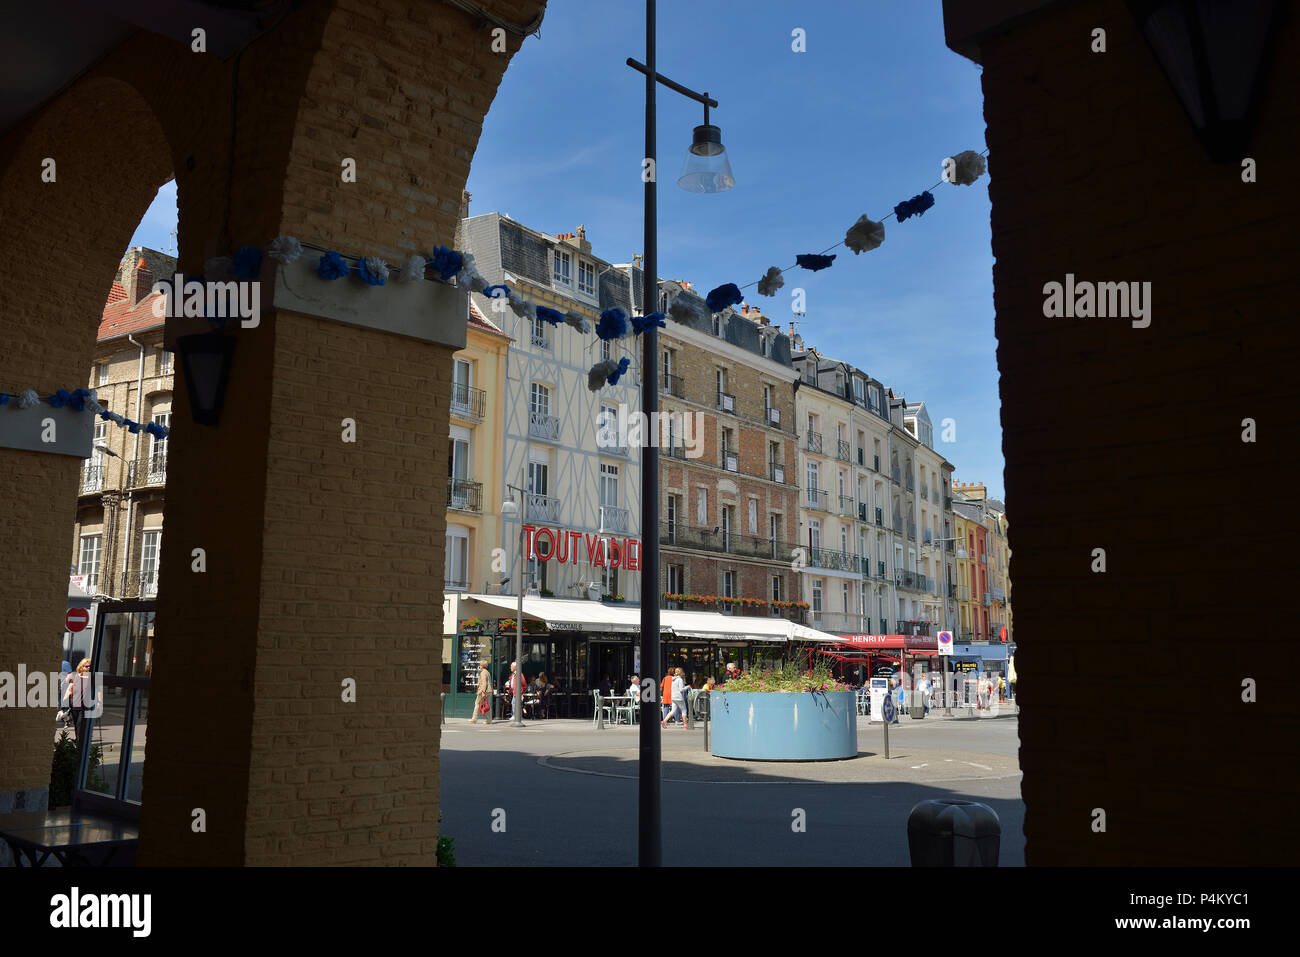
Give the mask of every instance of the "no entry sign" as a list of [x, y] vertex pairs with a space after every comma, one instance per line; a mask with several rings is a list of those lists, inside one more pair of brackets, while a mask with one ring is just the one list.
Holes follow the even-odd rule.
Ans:
[[71, 608], [67, 610], [65, 618], [65, 625], [67, 630], [74, 633], [82, 631], [88, 625], [89, 619], [89, 613], [87, 609], [83, 608]]

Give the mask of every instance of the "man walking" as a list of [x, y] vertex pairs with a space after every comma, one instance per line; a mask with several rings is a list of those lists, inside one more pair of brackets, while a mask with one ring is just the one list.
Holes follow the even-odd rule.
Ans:
[[522, 718], [522, 700], [525, 689], [524, 679], [518, 670], [518, 665], [517, 661], [512, 661], [510, 665], [511, 673], [508, 682], [508, 694], [511, 701], [511, 713], [513, 716], [513, 701], [518, 695]]
[[480, 663], [476, 696], [473, 708], [473, 712], [470, 723], [476, 724], [480, 715], [484, 717], [487, 724], [492, 724], [491, 707], [489, 697], [491, 690], [491, 680], [487, 662], [483, 659]]

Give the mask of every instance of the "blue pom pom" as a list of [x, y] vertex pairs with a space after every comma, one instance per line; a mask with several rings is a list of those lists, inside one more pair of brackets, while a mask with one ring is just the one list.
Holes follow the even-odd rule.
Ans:
[[7, 405], [11, 397], [8, 393], [0, 393], [0, 406]]
[[434, 248], [432, 257], [428, 261], [429, 265], [433, 267], [444, 281], [452, 278], [463, 269], [463, 258], [460, 253], [441, 245]]
[[141, 430], [140, 424], [126, 418], [123, 423], [132, 434], [138, 434]]
[[719, 313], [729, 306], [741, 303], [744, 297], [735, 283], [729, 283], [718, 287], [708, 293], [706, 297], [706, 305], [712, 313]]
[[835, 258], [834, 254], [830, 255], [810, 254], [801, 254], [796, 256], [796, 265], [802, 267], [811, 271], [815, 271], [829, 267]]
[[482, 294], [492, 299], [498, 296], [504, 297], [508, 297], [509, 289], [505, 284], [498, 284], [485, 287]]
[[145, 428], [146, 433], [157, 438], [165, 438], [166, 434], [162, 427], [157, 422], [150, 422]]
[[85, 401], [90, 395], [89, 391], [83, 388], [79, 388], [72, 391], [68, 404], [74, 411], [81, 412], [85, 410]]
[[536, 305], [536, 312], [537, 318], [552, 325], [557, 325], [564, 321], [564, 314], [552, 308], [540, 305]]
[[245, 245], [240, 247], [232, 259], [232, 269], [235, 275], [244, 279], [255, 279], [260, 273], [262, 258], [262, 252], [257, 246]]
[[52, 407], [59, 408], [66, 406], [69, 402], [71, 397], [69, 392], [64, 389], [59, 389], [56, 393], [48, 398], [47, 401]]
[[358, 271], [360, 278], [364, 280], [367, 284], [374, 286], [381, 286], [386, 284], [386, 275], [380, 272], [373, 271], [370, 269], [366, 258], [361, 258], [358, 262]]
[[935, 200], [930, 192], [926, 191], [902, 202], [895, 206], [894, 210], [897, 221], [902, 222], [914, 215], [920, 215], [934, 205]]
[[113, 414], [109, 411], [101, 408], [100, 412], [98, 414], [101, 419], [107, 420], [111, 420]]
[[642, 334], [656, 327], [666, 327], [665, 317], [663, 313], [656, 312], [645, 316], [632, 316], [631, 323], [635, 334]]
[[622, 375], [626, 372], [630, 365], [630, 361], [626, 356], [619, 359], [618, 370], [610, 374], [607, 378], [607, 382], [612, 386], [617, 385]]
[[317, 268], [318, 275], [322, 278], [328, 280], [336, 280], [349, 274], [350, 268], [339, 253], [330, 250], [321, 256]]
[[623, 309], [616, 307], [602, 311], [600, 318], [595, 327], [595, 332], [599, 339], [604, 340], [618, 339], [627, 335], [629, 326], [627, 316]]

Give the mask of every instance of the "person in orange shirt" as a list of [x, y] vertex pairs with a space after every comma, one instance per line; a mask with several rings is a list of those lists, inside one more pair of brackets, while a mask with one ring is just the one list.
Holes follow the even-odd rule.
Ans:
[[671, 710], [671, 694], [673, 675], [672, 669], [669, 669], [661, 682], [661, 703], [663, 707], [663, 720], [666, 720]]

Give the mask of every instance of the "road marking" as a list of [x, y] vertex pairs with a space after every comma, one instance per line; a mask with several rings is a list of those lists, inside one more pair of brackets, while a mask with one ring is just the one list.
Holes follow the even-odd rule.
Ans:
[[923, 763], [923, 764], [912, 766], [912, 769], [919, 769], [928, 766], [928, 763]]
[[986, 770], [993, 770], [991, 767], [973, 762], [963, 762], [969, 765]]

